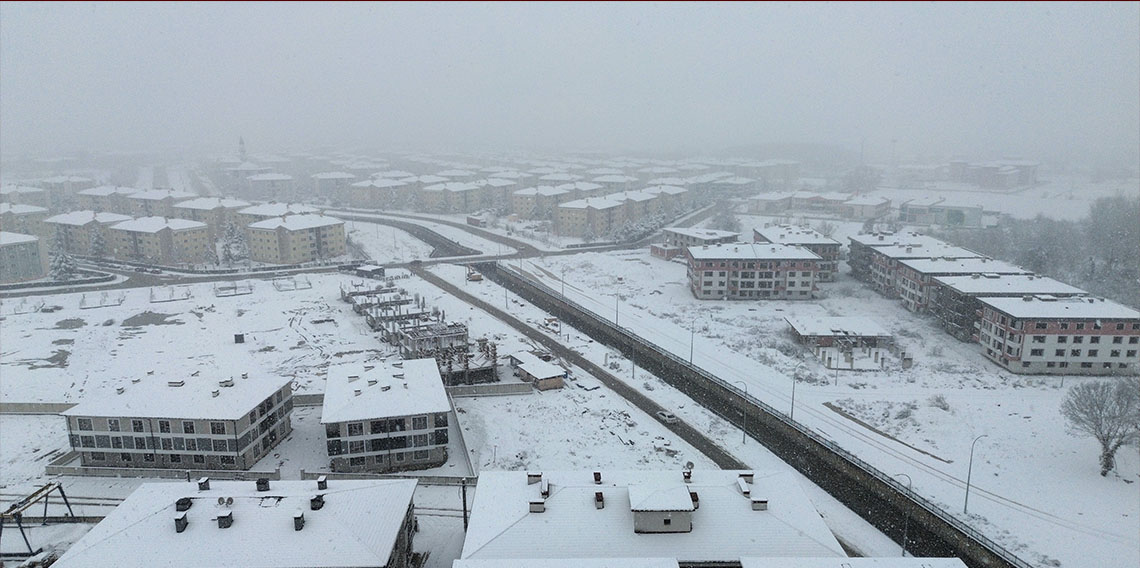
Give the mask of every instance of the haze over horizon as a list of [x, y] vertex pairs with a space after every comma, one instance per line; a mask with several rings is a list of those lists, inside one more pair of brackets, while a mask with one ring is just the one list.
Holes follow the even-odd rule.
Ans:
[[1111, 4], [790, 4], [206, 4], [0, 4], [0, 151], [6, 157], [63, 153], [80, 150], [133, 151], [176, 148], [207, 152], [232, 151], [239, 134], [260, 151], [305, 150], [321, 146], [364, 146], [400, 150], [563, 150], [705, 152], [766, 143], [830, 143], [856, 152], [865, 143], [868, 160], [918, 156], [1013, 157], [1137, 165], [1140, 154], [1140, 3]]

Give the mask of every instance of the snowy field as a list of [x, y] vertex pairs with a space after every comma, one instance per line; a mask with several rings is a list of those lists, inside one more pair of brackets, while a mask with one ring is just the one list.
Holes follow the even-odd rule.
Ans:
[[345, 221], [346, 233], [347, 237], [362, 248], [372, 261], [380, 264], [409, 262], [416, 259], [427, 259], [433, 250], [431, 246], [416, 238], [404, 231], [389, 226], [373, 223], [354, 221]]
[[[898, 302], [885, 299], [844, 275], [838, 282], [824, 285], [816, 301], [700, 302], [687, 289], [684, 264], [655, 259], [642, 250], [554, 257], [523, 261], [526, 273], [560, 291], [559, 277], [565, 267], [567, 297], [685, 358], [692, 352], [694, 362], [730, 382], [742, 380], [753, 394], [778, 409], [791, 409], [792, 375], [801, 376], [795, 395], [795, 418], [890, 474], [905, 473], [913, 478], [915, 489], [961, 517], [970, 446], [976, 435], [988, 435], [977, 444], [968, 522], [1029, 560], [1042, 565], [1084, 566], [1092, 559], [1096, 566], [1134, 566], [1140, 563], [1140, 537], [1135, 529], [1140, 515], [1140, 456], [1134, 447], [1118, 453], [1118, 470], [1105, 478], [1098, 475], [1097, 444], [1091, 439], [1068, 436], [1058, 409], [1063, 396], [1062, 377], [1014, 376], [983, 360], [976, 345], [958, 342], [941, 331], [933, 320], [906, 312]], [[784, 316], [864, 315], [894, 333], [901, 348], [915, 357], [914, 367], [904, 371], [895, 358], [883, 372], [848, 373], [827, 371], [790, 339]], [[1086, 378], [1066, 377], [1069, 386]]]
[[[394, 220], [424, 226], [446, 238], [471, 248], [481, 251], [483, 256], [506, 254], [512, 254], [518, 252], [511, 247], [507, 247], [475, 235], [455, 226], [423, 220], [389, 216], [378, 214], [371, 214], [349, 211], [345, 211], [341, 214]], [[380, 230], [380, 236], [377, 246], [383, 247], [391, 243], [391, 234], [386, 235], [389, 240], [384, 240], [384, 231], [389, 227], [383, 226]], [[337, 216], [338, 210], [326, 210], [325, 215]], [[366, 222], [356, 222], [362, 226], [368, 226]], [[366, 234], [367, 230], [361, 231], [362, 236]]]
[[982, 205], [986, 212], [1000, 212], [1016, 218], [1029, 219], [1041, 214], [1054, 219], [1075, 221], [1084, 218], [1093, 202], [1098, 198], [1119, 195], [1140, 196], [1140, 181], [1135, 180], [1092, 183], [1085, 181], [1072, 181], [1059, 178], [1054, 180], [1044, 181], [1035, 187], [1010, 193], [990, 192], [965, 184], [952, 184], [948, 182], [932, 184], [930, 188], [916, 189], [881, 188], [868, 195], [888, 197], [896, 209], [901, 202], [910, 199], [932, 197], [944, 197], [955, 203]]

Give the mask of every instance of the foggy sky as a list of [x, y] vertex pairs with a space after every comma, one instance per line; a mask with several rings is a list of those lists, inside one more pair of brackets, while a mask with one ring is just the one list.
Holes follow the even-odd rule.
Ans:
[[240, 134], [253, 151], [308, 150], [319, 146], [475, 150], [524, 149], [713, 151], [731, 146], [772, 142], [838, 144], [855, 151], [865, 142], [869, 158], [887, 159], [896, 138], [898, 155], [1104, 159], [1136, 164], [1140, 150], [1140, 4], [783, 5], [399, 4], [366, 5], [230, 4], [184, 5], [90, 4], [0, 4], [0, 150], [5, 156], [92, 150], [143, 150], [174, 148], [232, 152]]

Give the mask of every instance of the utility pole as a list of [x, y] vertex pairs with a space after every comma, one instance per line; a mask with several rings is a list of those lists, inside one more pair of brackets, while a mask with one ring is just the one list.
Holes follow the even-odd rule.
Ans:
[[463, 515], [464, 532], [466, 533], [468, 526], [467, 496], [467, 480], [464, 476], [461, 480], [462, 511]]
[[970, 457], [969, 462], [965, 496], [963, 511], [963, 515], [967, 514], [968, 502], [972, 472], [972, 464], [975, 444], [982, 438], [989, 436], [986, 434], [982, 434], [975, 438], [971, 445]]

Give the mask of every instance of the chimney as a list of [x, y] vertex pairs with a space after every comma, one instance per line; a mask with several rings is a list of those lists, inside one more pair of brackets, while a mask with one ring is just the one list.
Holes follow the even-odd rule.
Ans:
[[188, 524], [187, 516], [184, 511], [177, 514], [174, 518], [175, 528], [177, 533], [182, 533], [187, 528]]
[[527, 472], [527, 481], [528, 485], [532, 484], [537, 483], [542, 479], [542, 472]]
[[749, 485], [742, 476], [737, 478], [737, 483], [738, 487], [743, 495], [748, 496], [750, 495], [751, 491], [750, 485]]
[[301, 531], [303, 528], [305, 522], [304, 518], [304, 514], [302, 510], [298, 509], [294, 514], [293, 517], [294, 531]]
[[223, 529], [228, 528], [232, 526], [233, 520], [233, 514], [232, 510], [226, 509], [218, 513], [217, 521], [219, 529]]
[[604, 509], [604, 499], [603, 492], [597, 491], [594, 498], [595, 504], [596, 509]]
[[689, 494], [694, 510], [699, 509], [699, 494], [695, 491], [690, 491]]
[[593, 474], [594, 483], [597, 484], [601, 484], [601, 480], [602, 480], [600, 471], [594, 471]]
[[766, 511], [768, 508], [768, 500], [766, 497], [762, 497], [753, 495], [751, 497], [752, 510], [757, 511]]
[[269, 480], [266, 478], [260, 478], [256, 480], [256, 491], [261, 492], [269, 491], [270, 487]]
[[310, 501], [310, 509], [315, 511], [319, 510], [323, 507], [324, 503], [324, 499], [323, 494], [317, 494], [312, 497]]
[[182, 512], [186, 511], [190, 509], [192, 505], [192, 500], [188, 497], [179, 498], [176, 502], [176, 512]]
[[681, 473], [683, 473], [683, 479], [685, 483], [691, 483], [692, 474], [692, 470], [685, 470]]
[[748, 483], [754, 483], [754, 472], [750, 471], [740, 472], [739, 477], [744, 479]]
[[529, 502], [529, 512], [534, 513], [543, 513], [545, 510], [545, 500], [533, 500]]
[[209, 477], [202, 477], [198, 479], [198, 487], [199, 491], [205, 491], [210, 489], [209, 481]]
[[317, 488], [320, 490], [327, 490], [327, 477], [324, 475], [322, 475], [317, 478]]
[[543, 479], [540, 483], [540, 491], [541, 495], [545, 498], [549, 496], [550, 492], [549, 482], [547, 479]]

